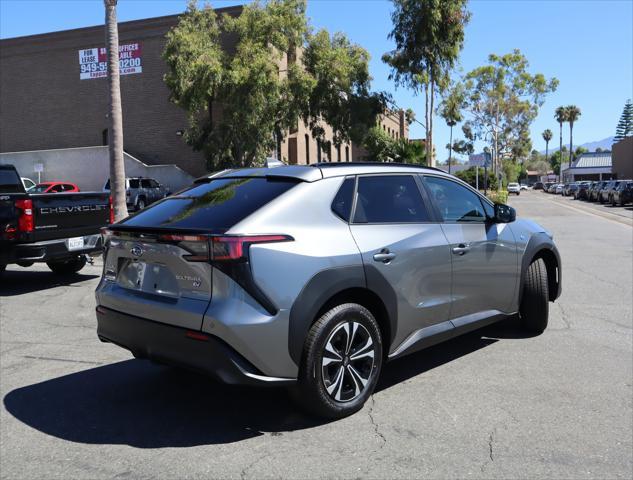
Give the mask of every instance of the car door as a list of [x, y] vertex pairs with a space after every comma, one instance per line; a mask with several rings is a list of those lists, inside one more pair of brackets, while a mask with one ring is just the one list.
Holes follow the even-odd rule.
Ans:
[[451, 320], [472, 315], [484, 317], [496, 312], [510, 313], [518, 284], [519, 274], [518, 254], [515, 239], [509, 224], [496, 224], [488, 220], [494, 216], [494, 209], [490, 203], [469, 187], [448, 178], [430, 175], [424, 175], [424, 184], [435, 207], [443, 222], [441, 226], [450, 247], [452, 263], [452, 298], [450, 314]]
[[451, 262], [450, 253], [446, 239], [417, 177], [409, 174], [358, 176], [353, 217], [350, 228], [361, 253], [365, 270], [368, 288], [378, 293], [397, 319], [396, 331], [392, 333], [392, 350], [396, 348], [414, 331], [448, 320], [450, 298]]

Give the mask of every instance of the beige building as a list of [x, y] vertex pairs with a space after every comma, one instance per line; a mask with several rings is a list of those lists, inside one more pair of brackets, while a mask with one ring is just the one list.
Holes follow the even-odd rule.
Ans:
[[[409, 140], [409, 126], [406, 120], [404, 110], [400, 109], [401, 110], [389, 110], [379, 116], [377, 120], [377, 125], [391, 138], [395, 140], [404, 139]], [[367, 160], [367, 150], [360, 145], [352, 144], [352, 161], [362, 161]]]

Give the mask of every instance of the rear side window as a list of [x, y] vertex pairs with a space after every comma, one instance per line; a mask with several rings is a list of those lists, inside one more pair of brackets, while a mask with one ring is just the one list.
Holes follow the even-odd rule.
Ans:
[[332, 211], [339, 217], [349, 223], [351, 212], [355, 182], [354, 178], [347, 178], [343, 183], [340, 188], [332, 203]]
[[207, 183], [200, 184], [182, 192], [176, 196], [169, 197], [123, 222], [127, 226], [205, 230], [223, 232], [297, 184], [297, 180], [257, 178], [232, 178], [211, 180]]
[[129, 182], [129, 188], [132, 189], [136, 189], [140, 188], [140, 183], [138, 179], [130, 179]]
[[357, 198], [354, 216], [354, 223], [408, 223], [429, 222], [429, 215], [424, 203], [417, 184], [413, 176], [409, 175], [394, 175], [392, 176], [367, 176], [359, 177]]
[[24, 191], [20, 177], [17, 174], [13, 169], [0, 169], [0, 193], [21, 193]]

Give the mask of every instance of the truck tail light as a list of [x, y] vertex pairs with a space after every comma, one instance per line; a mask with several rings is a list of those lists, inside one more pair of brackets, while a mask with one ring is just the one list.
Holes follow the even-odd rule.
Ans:
[[109, 223], [111, 224], [115, 223], [115, 218], [113, 205], [113, 201], [112, 196], [109, 196]]
[[20, 211], [18, 219], [18, 232], [32, 232], [34, 229], [33, 203], [31, 199], [25, 199], [21, 200], [17, 200], [14, 207]]

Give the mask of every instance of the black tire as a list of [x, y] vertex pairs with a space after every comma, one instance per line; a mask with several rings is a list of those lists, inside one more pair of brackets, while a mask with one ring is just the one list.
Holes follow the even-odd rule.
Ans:
[[540, 258], [533, 261], [529, 266], [525, 274], [524, 282], [523, 295], [520, 307], [520, 317], [523, 328], [531, 332], [540, 334], [545, 330], [548, 324], [549, 308], [549, 298], [547, 269], [543, 259]]
[[[378, 325], [372, 313], [360, 304], [347, 303], [336, 306], [321, 316], [311, 328], [305, 341], [297, 386], [290, 392], [301, 407], [311, 413], [324, 418], [337, 419], [351, 415], [361, 409], [374, 390], [380, 373], [383, 359], [382, 339]], [[344, 354], [326, 355], [326, 346]], [[345, 348], [345, 344], [351, 336], [352, 344]], [[373, 359], [367, 354], [371, 350]], [[324, 365], [324, 360], [329, 360], [328, 364]], [[343, 359], [337, 361], [336, 356]], [[335, 345], [340, 345], [340, 351]], [[354, 355], [359, 356], [353, 360]]]
[[24, 268], [27, 268], [33, 265], [35, 263], [32, 261], [20, 261], [16, 262], [17, 265]]
[[0, 263], [0, 278], [2, 277], [7, 265], [5, 264]]
[[51, 261], [47, 262], [47, 266], [55, 273], [61, 275], [68, 275], [76, 273], [80, 271], [86, 264], [86, 257], [83, 255], [74, 258], [62, 261]]
[[145, 208], [146, 204], [145, 199], [143, 198], [139, 198], [137, 201], [137, 211], [139, 211]]

